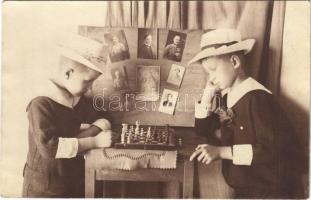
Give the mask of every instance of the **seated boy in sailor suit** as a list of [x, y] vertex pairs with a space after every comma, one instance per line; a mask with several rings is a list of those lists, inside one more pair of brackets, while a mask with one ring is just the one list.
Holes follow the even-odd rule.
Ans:
[[[189, 63], [201, 62], [202, 66], [209, 76], [209, 81], [208, 86], [205, 90], [205, 95], [200, 103], [196, 103], [195, 114], [195, 127], [197, 134], [206, 135], [208, 144], [199, 144], [189, 159], [192, 160], [196, 159], [200, 162], [207, 164], [217, 159], [223, 159], [222, 170], [225, 180], [235, 191], [236, 198], [273, 198], [288, 197], [286, 193], [289, 186], [288, 183], [289, 176], [288, 172], [289, 168], [288, 162], [294, 162], [290, 156], [292, 150], [291, 146], [292, 130], [287, 120], [281, 112], [271, 92], [262, 85], [252, 78], [247, 76], [244, 69], [245, 65], [245, 54], [250, 52], [255, 42], [254, 38], [242, 41], [240, 34], [237, 30], [229, 29], [217, 29], [204, 34], [201, 39], [201, 45], [202, 51], [197, 54]], [[216, 111], [212, 112], [211, 101], [216, 91], [228, 91], [223, 97], [224, 105]], [[215, 134], [220, 128], [220, 136]]]
[[[70, 34], [64, 34], [58, 42], [59, 56], [59, 64], [50, 79], [45, 93], [32, 99], [27, 108], [29, 124], [29, 149], [26, 163], [24, 169], [23, 197], [84, 197], [84, 158], [80, 153], [92, 148], [108, 147], [111, 143], [111, 124], [107, 119], [103, 118], [103, 113], [95, 111], [91, 100], [87, 99], [84, 95], [90, 88], [92, 84], [103, 72], [92, 62], [91, 58], [99, 57], [103, 46], [95, 41], [78, 35]], [[84, 124], [83, 129], [80, 129], [82, 124]]]

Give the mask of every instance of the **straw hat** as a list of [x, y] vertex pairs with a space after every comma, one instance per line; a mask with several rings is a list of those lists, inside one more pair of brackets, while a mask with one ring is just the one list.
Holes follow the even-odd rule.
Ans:
[[242, 41], [240, 32], [238, 30], [232, 29], [217, 29], [206, 33], [202, 35], [201, 40], [200, 46], [201, 50], [195, 57], [188, 62], [188, 65], [195, 63], [199, 61], [204, 58], [226, 54], [238, 51], [244, 51], [244, 55], [245, 54], [249, 53], [252, 49], [255, 43], [255, 39], [247, 39]]
[[106, 48], [102, 44], [92, 39], [75, 34], [66, 32], [61, 32], [63, 33], [58, 33], [55, 37], [55, 41], [57, 52], [61, 55], [80, 63], [85, 66], [98, 72], [103, 73], [101, 69], [96, 66], [98, 63], [94, 60], [101, 60], [106, 59], [108, 58], [103, 58], [102, 51], [103, 53], [103, 48]]

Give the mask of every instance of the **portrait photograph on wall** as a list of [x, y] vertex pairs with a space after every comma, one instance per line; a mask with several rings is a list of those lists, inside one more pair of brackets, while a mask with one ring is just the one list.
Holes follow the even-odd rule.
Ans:
[[116, 91], [129, 90], [128, 78], [126, 70], [126, 66], [119, 66], [112, 69], [111, 68], [111, 73], [113, 86]]
[[159, 99], [160, 81], [160, 66], [137, 66], [136, 71], [136, 81], [137, 91], [136, 100], [147, 101], [156, 101]]
[[185, 71], [185, 67], [179, 65], [173, 64], [172, 64], [168, 77], [167, 82], [169, 83], [177, 86], [180, 87]]
[[129, 49], [127, 41], [125, 34], [123, 30], [121, 30], [119, 31], [113, 32], [105, 34], [104, 37], [106, 42], [109, 46], [109, 56], [112, 63], [115, 62], [125, 60], [130, 58]]
[[161, 112], [172, 115], [174, 114], [175, 107], [178, 99], [178, 92], [176, 91], [171, 90], [167, 89], [164, 89], [161, 99], [161, 100], [159, 108], [159, 112]]
[[182, 60], [182, 57], [186, 41], [187, 35], [186, 33], [178, 32], [169, 30], [165, 47], [163, 57], [164, 58], [174, 61], [179, 62]]
[[138, 46], [137, 52], [137, 56], [138, 58], [147, 59], [157, 59], [157, 29], [153, 29], [139, 28], [138, 31], [138, 43], [137, 48]]

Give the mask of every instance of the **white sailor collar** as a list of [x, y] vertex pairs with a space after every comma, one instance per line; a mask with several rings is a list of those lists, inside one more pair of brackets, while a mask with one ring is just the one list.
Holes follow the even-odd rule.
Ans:
[[46, 84], [46, 89], [41, 96], [45, 96], [60, 104], [70, 108], [73, 108], [79, 102], [80, 98], [81, 97], [70, 97], [63, 89], [56, 85], [53, 81], [49, 80]]
[[272, 92], [270, 91], [261, 84], [254, 79], [250, 77], [243, 81], [232, 90], [229, 90], [227, 98], [227, 106], [228, 108], [232, 108], [244, 95], [251, 91], [256, 90], [262, 90], [272, 94]]

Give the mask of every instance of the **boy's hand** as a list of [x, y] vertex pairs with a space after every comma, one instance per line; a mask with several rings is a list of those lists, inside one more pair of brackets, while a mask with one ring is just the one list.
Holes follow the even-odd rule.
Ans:
[[112, 142], [112, 131], [110, 130], [106, 130], [108, 131], [103, 131], [98, 134], [99, 135], [94, 136], [94, 141], [96, 149], [97, 148], [110, 147]]
[[201, 101], [204, 104], [211, 104], [211, 102], [216, 93], [219, 89], [219, 88], [208, 81], [206, 84], [205, 88], [204, 89]]
[[207, 164], [211, 163], [213, 161], [221, 158], [221, 148], [223, 147], [219, 147], [206, 144], [201, 144], [197, 146], [194, 152], [190, 157], [190, 161], [197, 157], [197, 160], [202, 163]]

